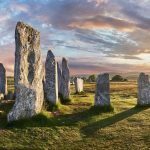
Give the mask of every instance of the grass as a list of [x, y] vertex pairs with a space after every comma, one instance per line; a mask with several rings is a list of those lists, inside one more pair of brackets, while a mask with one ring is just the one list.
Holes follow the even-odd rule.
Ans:
[[41, 150], [60, 150], [84, 150], [82, 149], [91, 150], [99, 149], [104, 150], [113, 150], [115, 149], [120, 150], [124, 149], [125, 150], [144, 150], [149, 149], [150, 145], [150, 116], [149, 118], [150, 111], [149, 107], [136, 107], [137, 95], [137, 84], [134, 82], [125, 82], [117, 83], [111, 82], [111, 103], [113, 107], [107, 108], [98, 108], [92, 107], [94, 98], [95, 84], [84, 84], [84, 93], [74, 94], [75, 90], [73, 86], [71, 86], [71, 101], [69, 104], [61, 105], [59, 103], [59, 109], [55, 108], [52, 112], [43, 110], [44, 111], [31, 119], [26, 119], [18, 121], [8, 124], [6, 120], [6, 116], [8, 112], [11, 108], [14, 102], [12, 101], [5, 101], [1, 102], [0, 107], [0, 150]]
[[45, 100], [43, 106], [43, 110], [52, 111], [58, 111], [59, 110], [61, 105], [60, 102], [58, 102], [55, 104], [52, 103], [47, 100]]
[[8, 90], [9, 91], [14, 92], [14, 78], [10, 76], [7, 77], [7, 81], [8, 87], [7, 86]]

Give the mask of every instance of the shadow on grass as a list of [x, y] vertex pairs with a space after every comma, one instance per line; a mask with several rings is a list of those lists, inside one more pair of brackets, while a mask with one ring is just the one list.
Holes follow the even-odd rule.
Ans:
[[0, 103], [0, 128], [2, 128], [6, 126], [7, 124], [7, 115], [10, 110], [12, 107], [14, 103], [14, 101], [10, 101], [4, 100], [4, 101]]
[[83, 91], [81, 92], [75, 92], [73, 95], [77, 96], [76, 95], [79, 97], [88, 97], [87, 92]]
[[16, 121], [14, 121], [10, 123], [9, 122], [5, 128], [13, 128], [13, 127], [17, 128], [34, 127], [48, 127], [65, 126], [75, 126], [78, 122], [82, 121], [83, 122], [88, 122], [91, 118], [92, 116], [99, 115], [102, 113], [111, 112], [113, 111], [113, 108], [111, 107], [106, 107], [102, 109], [93, 107], [90, 108], [90, 109], [80, 112], [72, 114], [67, 114], [55, 117], [51, 117], [50, 114], [50, 112], [44, 112], [37, 115], [29, 119], [24, 119]]
[[125, 119], [135, 114], [137, 114], [144, 110], [148, 109], [149, 108], [150, 108], [149, 106], [142, 107], [136, 106], [135, 107], [123, 112], [117, 114], [111, 117], [104, 119], [101, 120], [90, 124], [81, 128], [81, 132], [87, 136], [91, 136], [98, 130], [109, 126]]
[[[11, 107], [12, 104], [10, 103], [11, 104], [7, 103], [9, 104], [2, 107], [0, 105], [0, 110], [2, 110], [2, 108], [6, 111], [4, 115], [0, 116], [0, 128], [8, 128], [6, 129], [13, 128], [17, 128], [36, 127], [52, 127], [54, 128], [58, 126], [75, 126], [80, 122], [90, 122], [90, 121], [93, 116], [97, 116], [101, 114], [101, 113], [105, 113], [109, 112], [109, 113], [113, 111], [113, 107], [100, 109], [100, 108], [91, 107], [90, 109], [84, 110], [84, 111], [72, 114], [67, 114], [59, 116], [53, 117], [51, 113], [49, 112], [43, 112], [29, 119], [23, 119], [18, 121], [10, 122], [12, 123], [7, 123], [6, 118], [7, 113], [10, 108], [8, 110], [8, 107]], [[99, 129], [104, 128], [113, 124], [117, 122], [127, 118], [144, 110], [150, 107], [135, 107], [123, 112], [122, 112], [118, 114], [115, 114], [111, 117], [104, 119], [101, 120], [97, 122], [95, 122], [81, 128], [81, 132], [88, 136], [92, 135], [94, 133]]]

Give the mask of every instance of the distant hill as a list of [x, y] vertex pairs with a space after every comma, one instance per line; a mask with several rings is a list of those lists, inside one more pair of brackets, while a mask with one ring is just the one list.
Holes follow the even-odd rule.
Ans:
[[[113, 76], [117, 75], [121, 75], [124, 79], [125, 78], [129, 80], [137, 80], [138, 76], [139, 76], [139, 72], [134, 72], [122, 73], [118, 73], [113, 72], [109, 73], [110, 75], [110, 80]], [[86, 78], [91, 74], [85, 74], [87, 75], [83, 74], [85, 75], [80, 74], [82, 75], [72, 75], [72, 77], [86, 77]], [[150, 76], [150, 72], [144, 72], [147, 74]]]

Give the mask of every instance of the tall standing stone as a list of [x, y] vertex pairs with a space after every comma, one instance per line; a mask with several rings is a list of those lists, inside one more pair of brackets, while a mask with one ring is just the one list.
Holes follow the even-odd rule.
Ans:
[[79, 78], [75, 78], [74, 83], [75, 81], [75, 87], [76, 93], [79, 93], [83, 91], [83, 79]]
[[55, 57], [50, 49], [47, 54], [47, 56], [45, 64], [45, 82], [46, 96], [47, 100], [51, 102], [52, 104], [56, 104], [58, 101], [58, 83], [57, 68], [57, 63], [55, 59]]
[[16, 26], [15, 35], [16, 50], [15, 53], [15, 63], [14, 80], [15, 84], [16, 100], [14, 105], [12, 109], [9, 113], [7, 117], [8, 121], [18, 120], [19, 119], [32, 117], [41, 111], [43, 103], [43, 86], [42, 82], [43, 78], [43, 71], [44, 73], [43, 66], [41, 57], [40, 46], [40, 34], [39, 32], [28, 25], [27, 25], [22, 22], [18, 22]]
[[61, 85], [61, 92], [63, 99], [69, 99], [70, 97], [70, 74], [68, 64], [66, 59], [64, 57], [62, 60], [62, 70]]
[[7, 82], [6, 71], [2, 63], [0, 63], [0, 94], [6, 95], [7, 93]]
[[140, 105], [150, 105], [150, 87], [149, 76], [144, 74], [145, 73], [140, 73], [138, 80], [138, 97], [137, 104]]
[[57, 68], [58, 80], [58, 92], [60, 95], [61, 91], [61, 71], [58, 61], [57, 63]]
[[105, 74], [98, 75], [96, 85], [95, 101], [95, 106], [109, 106], [110, 104], [110, 87], [109, 78], [109, 74], [107, 73], [103, 73]]

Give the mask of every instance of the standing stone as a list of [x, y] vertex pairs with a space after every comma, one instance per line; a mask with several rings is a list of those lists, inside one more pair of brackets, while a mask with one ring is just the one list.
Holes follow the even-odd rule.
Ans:
[[75, 85], [75, 82], [73, 81], [72, 80], [71, 85]]
[[109, 78], [109, 74], [107, 73], [103, 73], [105, 74], [98, 75], [97, 80], [96, 87], [95, 102], [95, 106], [109, 106], [110, 104], [110, 87]]
[[0, 100], [4, 100], [4, 94], [0, 94]]
[[7, 82], [6, 71], [2, 63], [0, 63], [0, 94], [6, 95], [7, 93]]
[[57, 63], [57, 68], [58, 80], [58, 92], [60, 95], [61, 91], [61, 71], [58, 61]]
[[140, 105], [149, 105], [150, 103], [150, 87], [149, 76], [144, 74], [145, 73], [140, 73], [138, 80], [138, 97], [137, 104]]
[[28, 25], [27, 25], [22, 22], [18, 22], [16, 26], [15, 35], [16, 50], [15, 53], [15, 61], [14, 80], [15, 84], [16, 100], [14, 105], [12, 109], [9, 113], [7, 117], [8, 121], [18, 120], [19, 119], [32, 117], [41, 111], [43, 103], [43, 87], [42, 83], [43, 77], [43, 71], [44, 73], [43, 67], [40, 50], [40, 34], [39, 32]]
[[75, 87], [76, 93], [79, 93], [83, 91], [83, 79], [79, 78], [75, 78], [74, 83], [75, 81]]
[[63, 99], [69, 99], [70, 97], [70, 76], [68, 64], [66, 59], [64, 57], [62, 60], [62, 71], [61, 86], [61, 92]]
[[45, 64], [45, 82], [46, 96], [47, 100], [53, 104], [56, 104], [58, 101], [58, 84], [57, 69], [57, 63], [55, 59], [55, 57], [50, 49], [47, 54], [47, 56]]

